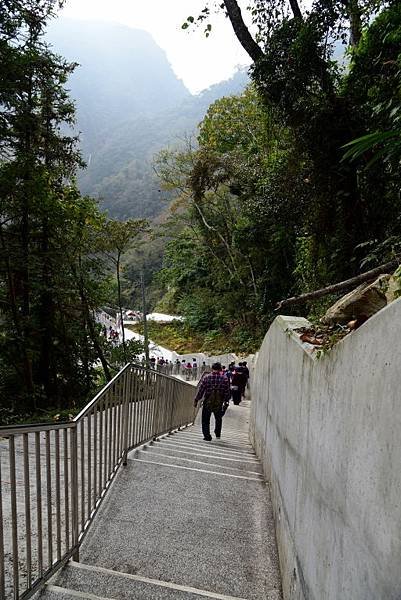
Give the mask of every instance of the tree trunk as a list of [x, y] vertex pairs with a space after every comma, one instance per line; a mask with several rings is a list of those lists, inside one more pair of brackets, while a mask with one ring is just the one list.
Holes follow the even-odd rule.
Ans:
[[264, 54], [262, 50], [253, 38], [243, 20], [241, 11], [236, 0], [224, 0], [224, 4], [236, 36], [245, 50], [252, 59], [255, 62], [261, 58]]
[[350, 44], [352, 47], [356, 47], [361, 39], [362, 33], [362, 13], [361, 8], [359, 5], [358, 0], [345, 0], [346, 9], [348, 13], [350, 24]]
[[41, 257], [42, 267], [42, 292], [40, 296], [39, 317], [39, 325], [41, 337], [41, 343], [38, 370], [38, 381], [43, 387], [46, 398], [47, 404], [50, 405], [54, 402], [57, 395], [56, 382], [56, 375], [53, 371], [52, 366], [52, 346], [54, 334], [54, 306], [53, 297], [51, 289], [51, 269], [49, 261], [49, 229], [48, 218], [44, 217], [42, 224]]
[[83, 297], [83, 301], [85, 310], [85, 316], [90, 336], [91, 339], [94, 345], [95, 350], [101, 362], [102, 366], [107, 382], [111, 381], [112, 377], [109, 367], [102, 348], [98, 338], [90, 312], [89, 308], [86, 301]]
[[228, 257], [231, 262], [233, 270], [239, 282], [243, 286], [245, 286], [244, 282], [241, 277], [236, 266], [235, 260], [228, 243], [224, 237], [218, 230], [218, 229], [209, 224], [206, 219], [199, 205], [194, 198], [193, 202], [203, 223], [207, 230], [214, 232], [222, 243], [225, 248], [227, 252]]
[[299, 5], [297, 0], [289, 0], [289, 3], [291, 7], [294, 17], [295, 18], [302, 20], [303, 20], [303, 16]]
[[[34, 390], [32, 362], [29, 351], [32, 341], [30, 321], [30, 275], [29, 271], [30, 247], [30, 219], [29, 194], [27, 187], [32, 179], [32, 169], [30, 164], [32, 147], [32, 135], [31, 126], [26, 126], [24, 141], [24, 145], [25, 163], [21, 186], [21, 215], [20, 234], [21, 252], [19, 270], [20, 271], [22, 300], [21, 307], [21, 330], [22, 338], [21, 343], [26, 347], [24, 363], [24, 377], [27, 395], [32, 398], [32, 404], [34, 409], [36, 409], [36, 401], [34, 397]], [[32, 93], [32, 82], [33, 76], [31, 72], [27, 86], [27, 97], [25, 109], [25, 115], [29, 124], [32, 117], [33, 108]]]
[[85, 293], [84, 285], [82, 279], [81, 275], [78, 276], [74, 268], [73, 271], [79, 286], [79, 291], [82, 307], [83, 307], [84, 315], [88, 328], [89, 334], [95, 349], [97, 355], [102, 365], [103, 370], [107, 381], [110, 381], [112, 378], [110, 370], [98, 337], [97, 333], [95, 329], [88, 302]]

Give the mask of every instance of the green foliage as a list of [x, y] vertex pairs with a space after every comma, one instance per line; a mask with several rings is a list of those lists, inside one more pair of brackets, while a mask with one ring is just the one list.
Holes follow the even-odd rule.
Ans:
[[[262, 337], [263, 330], [273, 317], [276, 303], [287, 296], [312, 290], [354, 275], [370, 261], [380, 263], [397, 250], [401, 236], [399, 183], [400, 165], [398, 151], [400, 92], [400, 7], [393, 3], [389, 8], [383, 2], [329, 3], [316, 0], [307, 14], [292, 15], [286, 10], [287, 2], [276, 3], [255, 1], [250, 4], [263, 53], [252, 68], [253, 85], [240, 96], [221, 99], [213, 104], [199, 127], [198, 147], [190, 145], [182, 152], [167, 152], [159, 157], [162, 182], [176, 193], [175, 209], [182, 227], [169, 244], [162, 273], [164, 284], [172, 290], [176, 305], [194, 331], [207, 332], [213, 337], [218, 329], [238, 332], [238, 344], [249, 335]], [[339, 40], [350, 43], [348, 70], [333, 59]], [[343, 146], [359, 135], [360, 140], [349, 147], [355, 162], [343, 161]], [[330, 299], [298, 309], [316, 314]], [[379, 150], [372, 162], [372, 147]]]
[[[129, 250], [122, 258], [121, 270], [122, 274], [121, 282], [122, 300], [124, 306], [137, 307], [142, 307], [141, 277], [141, 273], [143, 273], [146, 290], [146, 298], [148, 311], [153, 311], [156, 305], [162, 298], [166, 290], [163, 282], [158, 280], [157, 275], [162, 267], [163, 257], [166, 241], [165, 237], [160, 235], [159, 228], [155, 226], [153, 230], [142, 240], [140, 245]], [[159, 312], [171, 313], [171, 308], [161, 308]]]
[[325, 272], [328, 257], [319, 255], [320, 247], [312, 236], [300, 236], [295, 240], [296, 248], [294, 276], [297, 282], [297, 288], [303, 293], [315, 290], [319, 287], [321, 281], [328, 278]]
[[[38, 3], [8, 0], [6, 11], [0, 11], [1, 86], [0, 91], [1, 116], [0, 121], [0, 317], [2, 325], [0, 339], [0, 405], [7, 420], [30, 414], [48, 414], [49, 409], [69, 411], [83, 404], [96, 389], [98, 377], [97, 361], [101, 362], [106, 379], [110, 379], [110, 371], [122, 362], [116, 350], [108, 345], [95, 322], [96, 311], [110, 298], [111, 276], [104, 250], [121, 254], [128, 245], [126, 230], [133, 236], [137, 223], [116, 225], [101, 214], [95, 201], [80, 195], [76, 187], [74, 177], [82, 162], [76, 147], [77, 139], [64, 133], [74, 122], [74, 108], [65, 90], [65, 83], [76, 66], [53, 54], [43, 39], [45, 27], [59, 3], [51, 0]], [[138, 347], [134, 344], [129, 347], [129, 355], [137, 355]]]
[[[232, 341], [242, 348], [250, 345], [247, 340], [256, 338], [248, 333], [251, 326], [260, 337], [267, 316], [280, 296], [280, 288], [292, 267], [292, 259], [288, 264], [288, 269], [279, 273], [278, 259], [282, 257], [288, 237], [294, 236], [296, 215], [283, 210], [279, 227], [280, 200], [272, 194], [271, 204], [266, 202], [266, 197], [274, 183], [276, 169], [285, 167], [287, 179], [298, 169], [290, 168], [289, 135], [266, 110], [254, 89], [249, 87], [241, 96], [224, 98], [214, 103], [200, 126], [199, 149], [190, 146], [183, 152], [165, 152], [159, 155], [157, 169], [164, 185], [179, 192], [175, 205], [177, 211], [174, 218], [181, 223], [181, 228], [166, 248], [163, 272], [159, 276], [167, 287], [174, 290], [176, 310], [185, 317], [193, 331], [204, 332], [221, 328], [245, 332]], [[269, 296], [265, 293], [270, 284]]]
[[[115, 269], [117, 284], [117, 300], [120, 322], [123, 323], [122, 289], [121, 282], [122, 259], [123, 255], [134, 246], [135, 242], [138, 246], [138, 240], [148, 228], [148, 223], [144, 220], [134, 220], [133, 219], [123, 222], [110, 220], [105, 223], [104, 231], [102, 233], [101, 242], [104, 252]], [[124, 363], [128, 363], [130, 359], [130, 354], [128, 345], [125, 339], [124, 328], [122, 330], [122, 347], [121, 351], [124, 358]]]
[[355, 49], [349, 75], [345, 83], [345, 88], [355, 104], [358, 103], [368, 133], [346, 144], [347, 151], [344, 155], [344, 159], [356, 160], [362, 158], [368, 169], [378, 161], [383, 161], [390, 171], [399, 171], [401, 156], [401, 8], [396, 5], [381, 13], [363, 35], [359, 46]]
[[181, 26], [182, 30], [186, 30], [190, 28], [194, 28], [194, 26], [205, 25], [203, 32], [206, 38], [208, 38], [212, 30], [212, 24], [209, 22], [205, 24], [205, 23], [209, 18], [211, 12], [209, 6], [205, 6], [197, 17], [189, 16], [187, 18]]
[[[188, 322], [178, 321], [174, 321], [168, 324], [153, 322], [148, 322], [149, 338], [156, 343], [173, 351], [184, 354], [202, 352], [212, 355], [216, 355], [231, 352], [235, 349], [244, 355], [257, 351], [260, 340], [260, 331], [252, 333], [248, 331], [235, 327], [231, 329], [225, 328], [211, 329], [204, 331], [195, 330]], [[143, 334], [142, 325], [129, 326], [133, 330]]]
[[115, 345], [111, 343], [106, 343], [105, 355], [110, 366], [115, 375], [123, 366], [129, 362], [138, 362], [139, 357], [144, 351], [144, 344], [138, 340], [132, 339], [125, 341], [125, 346], [121, 345]]
[[389, 162], [394, 156], [398, 157], [401, 153], [401, 129], [392, 131], [369, 133], [352, 141], [342, 147], [348, 148], [344, 155], [344, 159], [355, 160], [373, 150], [373, 155], [367, 163], [367, 169], [378, 160], [382, 159]]

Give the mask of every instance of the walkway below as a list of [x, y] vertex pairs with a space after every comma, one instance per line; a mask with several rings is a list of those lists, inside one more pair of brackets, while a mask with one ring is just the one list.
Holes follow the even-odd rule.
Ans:
[[165, 437], [145, 448], [134, 451], [129, 456], [128, 466], [121, 469], [80, 551], [80, 563], [71, 563], [51, 581], [41, 599], [68, 600], [75, 598], [110, 600], [197, 600], [201, 598], [227, 600], [281, 600], [281, 590], [272, 512], [267, 487], [261, 474], [261, 468], [248, 439], [249, 402], [237, 406], [230, 405], [223, 422], [222, 440], [203, 441], [199, 425]]

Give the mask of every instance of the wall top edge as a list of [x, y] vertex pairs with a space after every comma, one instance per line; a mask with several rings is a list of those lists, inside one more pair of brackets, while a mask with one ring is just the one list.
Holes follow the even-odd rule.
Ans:
[[[381, 324], [387, 322], [400, 323], [401, 297], [390, 303], [373, 315], [357, 329], [338, 341], [336, 345], [332, 348], [330, 352], [324, 352], [325, 357], [330, 356], [345, 344], [350, 343], [351, 339], [359, 338], [359, 336], [371, 335], [371, 331], [373, 331]], [[304, 351], [313, 361], [322, 357], [322, 352], [318, 352], [321, 348], [300, 340], [300, 334], [294, 330], [304, 327], [310, 327], [311, 323], [306, 318], [294, 316], [279, 315], [273, 322], [272, 326], [278, 327], [291, 339], [304, 350]]]
[[311, 324], [306, 318], [302, 317], [292, 316], [278, 315], [275, 320], [276, 323], [285, 328], [295, 329], [297, 328], [311, 326]]
[[321, 348], [305, 342], [302, 342], [300, 338], [300, 334], [294, 330], [304, 327], [312, 327], [311, 323], [306, 318], [293, 316], [278, 315], [272, 324], [278, 327], [306, 353], [311, 360], [316, 360], [318, 357], [317, 351]]

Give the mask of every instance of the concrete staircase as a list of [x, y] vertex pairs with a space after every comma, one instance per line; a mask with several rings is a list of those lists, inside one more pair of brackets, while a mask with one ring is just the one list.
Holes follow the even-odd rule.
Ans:
[[70, 600], [77, 598], [92, 600], [171, 600], [197, 600], [201, 598], [227, 600], [281, 600], [281, 590], [273, 522], [269, 496], [259, 463], [248, 440], [247, 431], [249, 403], [244, 401], [239, 407], [230, 406], [223, 422], [222, 439], [205, 442], [198, 426], [170, 435], [134, 451], [129, 456], [128, 465], [119, 474], [80, 551], [80, 563], [72, 562], [48, 584], [41, 596], [41, 600]]

